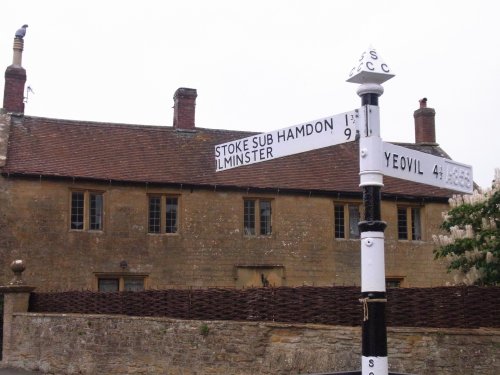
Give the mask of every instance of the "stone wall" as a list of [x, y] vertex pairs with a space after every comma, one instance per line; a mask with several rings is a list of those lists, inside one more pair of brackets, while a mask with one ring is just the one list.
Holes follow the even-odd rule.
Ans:
[[[261, 281], [252, 274], [254, 265], [259, 273], [265, 270], [284, 286], [315, 285], [360, 285], [360, 240], [339, 240], [334, 238], [333, 208], [338, 199], [324, 196], [274, 193], [266, 194], [243, 191], [219, 191], [191, 188], [153, 187], [146, 185], [122, 185], [114, 183], [96, 183], [0, 176], [0, 284], [8, 281], [10, 261], [23, 258], [27, 266], [25, 279], [39, 290], [97, 289], [97, 275], [126, 273], [147, 276], [146, 285], [152, 288], [185, 287], [239, 287]], [[445, 204], [429, 203], [422, 207], [423, 241], [398, 241], [397, 236], [397, 210], [395, 201], [383, 201], [382, 216], [389, 223], [386, 232], [386, 275], [403, 277], [403, 286], [418, 287], [440, 286], [451, 280], [442, 262], [434, 260], [431, 235], [438, 231]], [[70, 196], [73, 189], [104, 192], [104, 229], [100, 231], [70, 231]], [[147, 234], [148, 214], [148, 193], [172, 194], [179, 197], [180, 217], [178, 234]], [[246, 236], [243, 232], [243, 200], [247, 197], [272, 199], [272, 236]], [[360, 199], [349, 202], [361, 203]]]
[[[208, 321], [186, 321], [170, 319], [97, 315], [13, 313], [10, 348], [4, 355], [4, 364], [54, 374], [170, 374], [224, 374], [245, 375], [268, 374], [302, 374], [335, 371], [359, 370], [360, 364], [360, 328], [350, 327], [250, 322]], [[467, 375], [492, 375], [500, 373], [500, 329], [487, 330], [398, 328], [388, 328], [389, 367], [391, 371], [425, 375]]]

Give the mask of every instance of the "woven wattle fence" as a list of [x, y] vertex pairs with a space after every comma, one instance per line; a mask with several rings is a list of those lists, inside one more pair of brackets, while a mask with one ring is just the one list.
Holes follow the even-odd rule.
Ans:
[[[101, 314], [114, 314], [136, 316], [170, 317], [180, 319], [209, 320], [262, 321], [298, 323], [316, 323], [334, 325], [359, 326], [363, 318], [362, 306], [359, 301], [360, 293], [359, 287], [281, 287], [275, 288], [231, 289], [181, 289], [151, 290], [139, 292], [118, 292], [106, 293], [86, 291], [31, 293], [29, 312]], [[388, 300], [386, 313], [388, 326], [436, 327], [451, 328], [468, 328], [489, 327], [500, 328], [500, 287], [440, 287], [436, 288], [394, 288], [387, 291]]]

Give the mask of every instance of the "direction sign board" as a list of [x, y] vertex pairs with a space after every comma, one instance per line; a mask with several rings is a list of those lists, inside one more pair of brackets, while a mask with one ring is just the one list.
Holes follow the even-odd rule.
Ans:
[[389, 176], [457, 191], [465, 193], [473, 193], [473, 182], [472, 167], [452, 160], [436, 156], [404, 147], [385, 142], [382, 142], [383, 155], [382, 168], [383, 174]]
[[355, 110], [281, 129], [221, 144], [215, 146], [215, 155], [216, 171], [220, 171], [282, 157], [347, 142], [354, 141], [358, 127], [358, 110]]

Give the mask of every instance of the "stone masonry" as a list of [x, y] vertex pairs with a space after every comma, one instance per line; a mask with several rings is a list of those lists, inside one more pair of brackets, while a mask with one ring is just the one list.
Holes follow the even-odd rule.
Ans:
[[[171, 375], [232, 374], [236, 375], [277, 374], [284, 375], [356, 370], [360, 368], [360, 329], [353, 327], [252, 322], [206, 321], [186, 321], [170, 319], [97, 315], [14, 313], [12, 323], [13, 336], [7, 364], [50, 374], [166, 374]], [[389, 366], [391, 371], [425, 375], [494, 375], [500, 373], [500, 331], [496, 329], [429, 329], [388, 327]]]
[[[248, 267], [263, 265], [279, 267], [278, 285], [290, 286], [311, 285], [360, 285], [360, 240], [338, 240], [333, 237], [333, 205], [340, 201], [327, 196], [307, 196], [295, 194], [272, 194], [254, 193], [250, 197], [271, 199], [273, 207], [272, 236], [246, 236], [243, 232], [243, 199], [249, 196], [245, 191], [216, 191], [199, 188], [190, 189], [153, 187], [143, 184], [134, 185], [11, 177], [0, 177], [0, 277], [5, 284], [10, 276], [9, 265], [13, 259], [24, 259], [27, 265], [26, 279], [40, 291], [49, 290], [87, 289], [97, 290], [97, 274], [138, 274], [146, 276], [146, 288], [186, 287], [245, 287], [238, 278], [238, 265]], [[397, 204], [405, 204], [402, 200], [382, 202], [382, 218], [389, 223], [386, 233], [386, 275], [405, 278], [402, 286], [411, 287], [440, 286], [451, 280], [443, 263], [433, 259], [431, 235], [439, 231], [441, 212], [447, 209], [446, 204], [430, 203], [422, 206], [423, 241], [401, 241], [397, 239]], [[104, 231], [79, 231], [69, 230], [71, 192], [75, 189], [104, 192]], [[168, 193], [179, 197], [179, 234], [147, 234], [148, 195], [152, 193]], [[353, 199], [349, 202], [362, 204], [359, 200]]]

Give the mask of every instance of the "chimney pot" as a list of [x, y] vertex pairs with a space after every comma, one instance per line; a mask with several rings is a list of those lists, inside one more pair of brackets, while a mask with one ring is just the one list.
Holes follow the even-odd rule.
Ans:
[[180, 88], [175, 91], [174, 97], [174, 112], [173, 127], [178, 130], [195, 130], [195, 109], [196, 103], [197, 93], [196, 89], [188, 88]]
[[414, 111], [415, 130], [415, 143], [420, 144], [424, 143], [429, 144], [437, 145], [436, 141], [435, 128], [435, 109], [427, 107], [427, 98], [422, 98], [424, 99], [419, 100], [420, 108]]

